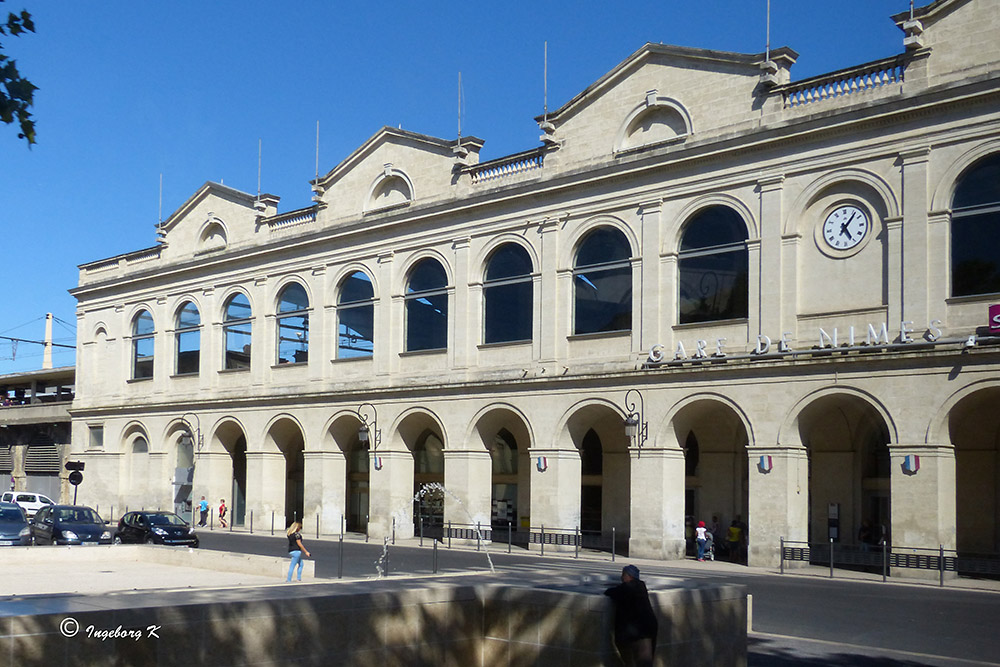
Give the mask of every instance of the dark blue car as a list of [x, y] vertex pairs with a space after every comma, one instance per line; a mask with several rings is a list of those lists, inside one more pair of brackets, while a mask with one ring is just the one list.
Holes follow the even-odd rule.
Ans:
[[35, 544], [82, 545], [112, 544], [111, 531], [94, 509], [85, 506], [53, 505], [39, 509], [33, 520], [31, 529]]

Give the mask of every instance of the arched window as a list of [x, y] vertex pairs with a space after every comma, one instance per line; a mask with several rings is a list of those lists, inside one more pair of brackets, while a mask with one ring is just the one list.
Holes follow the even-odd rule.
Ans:
[[574, 267], [574, 334], [584, 334], [631, 330], [632, 308], [632, 277], [629, 259], [631, 254], [629, 243], [620, 231], [610, 228], [599, 228], [589, 233], [578, 248]]
[[299, 283], [292, 283], [283, 288], [279, 296], [277, 323], [277, 364], [298, 363], [304, 363], [308, 362], [309, 302], [305, 289]]
[[339, 286], [337, 306], [338, 328], [338, 344], [337, 357], [342, 359], [373, 356], [374, 304], [374, 293], [372, 284], [368, 276], [363, 271], [356, 271], [343, 279]]
[[250, 369], [251, 354], [252, 312], [248, 298], [242, 293], [235, 293], [226, 301], [223, 327], [224, 337], [224, 369]]
[[132, 329], [132, 379], [147, 379], [153, 377], [154, 355], [154, 338], [155, 330], [153, 318], [149, 311], [143, 310], [134, 319]]
[[1000, 292], [1000, 153], [979, 161], [961, 176], [952, 201], [951, 232], [951, 293], [954, 297], [996, 293]]
[[530, 257], [525, 249], [514, 243], [507, 243], [494, 250], [488, 259], [483, 288], [484, 300], [484, 342], [488, 344], [532, 340], [532, 267]]
[[679, 275], [679, 320], [681, 324], [748, 317], [748, 257], [746, 228], [741, 216], [726, 206], [712, 206], [701, 211], [688, 223], [683, 235], [678, 259]]
[[148, 443], [146, 439], [142, 437], [138, 437], [133, 441], [132, 446], [132, 454], [148, 453]]
[[410, 272], [407, 283], [405, 299], [406, 321], [406, 351], [413, 351], [443, 349], [447, 347], [448, 304], [447, 283], [447, 275], [438, 261], [428, 258], [418, 262]]
[[198, 374], [200, 366], [200, 315], [197, 307], [193, 302], [187, 301], [177, 312], [175, 324], [175, 340], [176, 346], [175, 373], [179, 375], [184, 374]]

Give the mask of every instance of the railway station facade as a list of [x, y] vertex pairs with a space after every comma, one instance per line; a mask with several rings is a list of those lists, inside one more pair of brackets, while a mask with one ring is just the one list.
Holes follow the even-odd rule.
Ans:
[[237, 522], [301, 519], [327, 533], [413, 534], [414, 494], [431, 482], [448, 489], [417, 501], [418, 513], [437, 520], [619, 535], [636, 557], [672, 558], [684, 553], [685, 517], [747, 525], [750, 564], [776, 563], [779, 539], [854, 543], [863, 520], [882, 527], [893, 546], [1000, 552], [1000, 221], [1000, 15], [988, 0], [940, 0], [898, 16], [901, 51], [878, 61], [792, 83], [793, 49], [750, 55], [648, 43], [555, 112], [539, 118], [541, 146], [512, 156], [480, 162], [480, 138], [443, 139], [385, 127], [313, 184], [313, 206], [278, 214], [278, 199], [208, 182], [160, 226], [157, 246], [81, 266], [78, 287], [78, 362], [72, 421], [73, 456], [87, 463], [81, 501], [99, 505], [190, 508], [191, 500], [227, 498]]

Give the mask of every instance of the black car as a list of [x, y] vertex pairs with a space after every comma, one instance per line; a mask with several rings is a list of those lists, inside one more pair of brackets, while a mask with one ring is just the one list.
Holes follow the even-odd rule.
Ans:
[[0, 546], [8, 546], [29, 545], [31, 541], [31, 533], [25, 511], [18, 505], [14, 503], [0, 502]]
[[199, 539], [190, 526], [177, 514], [167, 511], [137, 511], [126, 513], [120, 520], [114, 536], [114, 544], [131, 543], [160, 544], [160, 545], [198, 547]]
[[110, 544], [112, 540], [111, 533], [106, 524], [94, 509], [86, 506], [60, 505], [51, 505], [39, 509], [32, 521], [31, 532], [35, 544], [82, 545]]

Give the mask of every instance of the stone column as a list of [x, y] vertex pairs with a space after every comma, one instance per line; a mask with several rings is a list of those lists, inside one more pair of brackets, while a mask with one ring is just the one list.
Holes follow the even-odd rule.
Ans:
[[305, 473], [304, 508], [304, 517], [309, 517], [310, 524], [303, 526], [308, 530], [315, 530], [316, 514], [320, 517], [320, 534], [339, 534], [347, 497], [346, 466], [346, 459], [342, 452], [306, 451], [304, 453]]
[[683, 558], [685, 554], [684, 520], [685, 498], [685, 462], [683, 449], [673, 448], [629, 447], [631, 469], [631, 514], [630, 521], [629, 554], [634, 557], [666, 560]]
[[923, 146], [901, 153], [902, 171], [903, 212], [905, 223], [902, 227], [902, 313], [901, 318], [916, 323], [919, 328], [928, 322], [928, 206], [929, 202], [928, 181], [929, 147]]
[[[638, 312], [638, 317], [633, 326], [633, 347], [645, 352], [660, 341], [661, 310], [658, 301], [660, 293], [664, 291], [661, 287], [659, 252], [661, 243], [660, 238], [661, 200], [641, 204], [639, 211], [639, 218], [641, 222], [641, 243], [640, 252], [641, 262], [638, 267], [633, 267], [633, 271], [639, 275], [639, 289], [633, 293], [640, 296], [633, 301], [633, 312]], [[636, 283], [635, 276], [632, 284]]]
[[[891, 470], [891, 541], [894, 552], [907, 553], [900, 547], [908, 547], [937, 550], [941, 545], [947, 550], [956, 549], [956, 469], [954, 447], [950, 445], [924, 444], [890, 444]], [[907, 570], [905, 575], [938, 577], [937, 571]], [[905, 465], [907, 456], [912, 456], [911, 467], [920, 466], [915, 470], [908, 470]]]
[[474, 345], [470, 348], [469, 336], [471, 331], [478, 331], [479, 327], [470, 319], [469, 288], [469, 237], [453, 240], [452, 247], [454, 254], [454, 291], [449, 297], [449, 335], [448, 347], [452, 360], [451, 366], [456, 369], [467, 368]]
[[547, 219], [539, 225], [538, 231], [540, 238], [540, 286], [538, 298], [539, 306], [535, 312], [539, 315], [534, 326], [534, 336], [539, 342], [540, 349], [537, 355], [541, 362], [551, 361], [557, 358], [562, 340], [564, 346], [565, 332], [564, 326], [560, 326], [560, 311], [559, 286], [557, 276], [558, 262], [559, 220]]
[[399, 538], [413, 537], [414, 462], [412, 453], [404, 447], [398, 450], [378, 450], [370, 453], [369, 481], [370, 491], [368, 533], [374, 538], [392, 537], [394, 518], [396, 534]]
[[[376, 277], [378, 281], [376, 293], [377, 299], [374, 308], [374, 339], [373, 361], [376, 375], [384, 375], [392, 373], [398, 365], [399, 351], [403, 349], [399, 338], [403, 329], [402, 314], [397, 308], [397, 301], [392, 294], [394, 277], [392, 252], [385, 252], [378, 255], [378, 272]], [[399, 298], [398, 303], [403, 303]]]
[[444, 450], [445, 472], [444, 485], [447, 491], [444, 500], [444, 521], [465, 524], [480, 524], [481, 528], [486, 529], [490, 527], [492, 490], [492, 461], [488, 451], [450, 451]]
[[275, 526], [284, 528], [285, 506], [285, 489], [286, 465], [284, 455], [279, 452], [258, 452], [248, 451], [246, 455], [247, 463], [247, 514], [246, 521], [249, 526], [250, 511], [254, 511], [254, 525], [259, 528], [270, 526], [272, 511], [275, 517]]
[[[808, 537], [808, 453], [804, 447], [779, 447], [748, 447], [749, 482], [748, 533], [748, 564], [763, 567], [778, 567], [780, 558], [779, 547], [781, 540], [806, 542]], [[760, 457], [765, 457], [763, 465]]]
[[197, 507], [202, 495], [206, 496], [210, 506], [217, 509], [219, 500], [225, 498], [230, 509], [234, 507], [235, 502], [232, 497], [233, 473], [232, 459], [229, 453], [225, 451], [194, 451], [194, 462], [195, 468], [192, 483], [192, 509], [195, 523], [198, 519], [198, 511]]
[[531, 527], [536, 530], [541, 526], [564, 529], [573, 529], [579, 526], [581, 506], [581, 459], [578, 451], [574, 449], [568, 450], [533, 448], [528, 450], [531, 458], [530, 485]]

